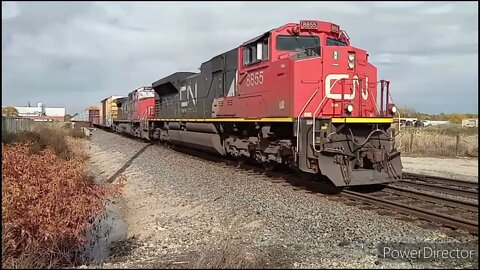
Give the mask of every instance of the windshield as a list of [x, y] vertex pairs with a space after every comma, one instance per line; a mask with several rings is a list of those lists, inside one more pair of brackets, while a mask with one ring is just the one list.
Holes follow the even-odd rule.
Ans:
[[277, 39], [277, 45], [276, 43], [277, 50], [288, 51], [294, 51], [298, 49], [316, 48], [320, 46], [320, 42], [319, 37], [313, 36], [278, 36]]
[[347, 46], [346, 42], [339, 40], [331, 38], [327, 38], [327, 42], [326, 46]]

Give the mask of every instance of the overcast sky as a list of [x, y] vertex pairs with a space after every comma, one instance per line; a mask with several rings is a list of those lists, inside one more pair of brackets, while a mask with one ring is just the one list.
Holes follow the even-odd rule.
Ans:
[[177, 71], [197, 71], [201, 63], [264, 32], [290, 22], [299, 22], [302, 18], [337, 22], [349, 35], [353, 45], [368, 50], [371, 62], [378, 67], [379, 77], [391, 80], [394, 101], [401, 107], [405, 106], [429, 113], [478, 112], [478, 2], [472, 2], [284, 2], [134, 2], [2, 2], [2, 105], [26, 106], [29, 101], [33, 106], [42, 101], [48, 107], [65, 106], [68, 113], [78, 112], [110, 95], [124, 95], [134, 89]]

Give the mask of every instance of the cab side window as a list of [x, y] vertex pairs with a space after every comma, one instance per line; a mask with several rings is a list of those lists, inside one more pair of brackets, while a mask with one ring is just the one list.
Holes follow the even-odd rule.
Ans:
[[242, 58], [243, 66], [249, 66], [247, 65], [255, 64], [264, 60], [269, 60], [268, 39], [264, 39], [259, 41], [255, 43], [249, 44], [242, 48]]
[[256, 62], [256, 49], [255, 44], [251, 44], [253, 45], [248, 45], [248, 47], [244, 47], [243, 50], [243, 65], [246, 66], [254, 62]]

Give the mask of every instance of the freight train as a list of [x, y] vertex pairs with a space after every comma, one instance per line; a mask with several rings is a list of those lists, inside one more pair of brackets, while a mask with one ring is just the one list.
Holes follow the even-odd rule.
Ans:
[[351, 45], [349, 36], [338, 24], [314, 20], [304, 20], [297, 23], [290, 23], [266, 32], [233, 49], [220, 54], [201, 64], [200, 72], [175, 72], [148, 85], [134, 90], [128, 96], [105, 99], [100, 105], [106, 115], [107, 107], [119, 109], [115, 116], [111, 115], [111, 121], [103, 120], [105, 126], [114, 131], [152, 140], [194, 148], [236, 158], [239, 162], [252, 161], [260, 163], [269, 171], [280, 163], [305, 173], [325, 176], [337, 187], [379, 184], [396, 181], [402, 178], [402, 166], [399, 152], [395, 147], [393, 117], [397, 109], [390, 101], [389, 81], [377, 79], [377, 68], [369, 62], [369, 54], [363, 49]]

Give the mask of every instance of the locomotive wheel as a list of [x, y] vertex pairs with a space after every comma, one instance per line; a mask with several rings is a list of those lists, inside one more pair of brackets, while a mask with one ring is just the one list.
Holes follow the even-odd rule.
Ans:
[[242, 155], [238, 157], [237, 158], [238, 165], [240, 165], [240, 166], [245, 164], [247, 161], [247, 157], [246, 157]]
[[277, 164], [278, 163], [272, 162], [263, 162], [263, 166], [266, 171], [273, 171], [275, 168]]

